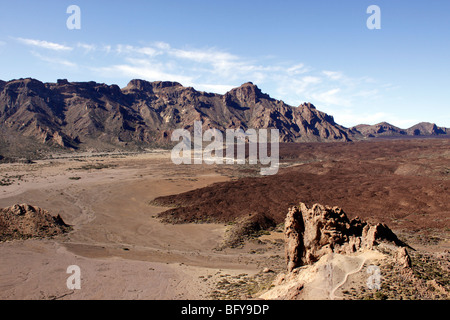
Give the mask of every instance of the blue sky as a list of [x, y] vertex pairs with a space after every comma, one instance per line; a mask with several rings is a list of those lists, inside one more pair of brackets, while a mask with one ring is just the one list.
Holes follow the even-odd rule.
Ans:
[[[307, 102], [313, 102], [318, 109], [333, 115], [338, 123], [349, 127], [361, 123], [374, 124], [385, 120], [404, 129], [420, 121], [433, 122], [450, 128], [450, 0], [410, 1], [346, 0], [340, 1], [186, 0], [172, 1], [132, 0], [126, 1], [82, 0], [20, 0], [8, 1], [0, 0], [0, 79], [5, 80], [32, 77], [48, 83], [65, 77], [70, 81], [94, 81], [125, 86], [131, 79], [172, 80], [203, 91], [223, 93], [250, 80], [273, 97], [294, 106]], [[381, 30], [369, 30], [365, 24], [370, 15], [366, 11], [371, 4], [378, 5], [381, 11]], [[66, 22], [70, 15], [66, 11], [69, 5], [78, 5], [81, 10], [81, 30], [67, 29]]]

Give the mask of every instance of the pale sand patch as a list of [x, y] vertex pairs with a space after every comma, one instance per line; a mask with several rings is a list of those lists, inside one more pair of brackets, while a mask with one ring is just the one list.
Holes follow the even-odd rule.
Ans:
[[[31, 240], [0, 243], [0, 299], [206, 299], [214, 284], [214, 280], [222, 273], [236, 275], [241, 273], [254, 274], [259, 266], [254, 256], [248, 257], [240, 251], [216, 251], [227, 227], [219, 224], [206, 224], [170, 225], [161, 223], [153, 216], [167, 208], [151, 207], [148, 202], [158, 196], [179, 193], [229, 179], [216, 173], [213, 166], [176, 166], [172, 164], [168, 155], [163, 153], [126, 156], [122, 158], [108, 157], [69, 158], [45, 160], [30, 165], [12, 164], [0, 166], [0, 175], [23, 175], [10, 186], [2, 186], [0, 190], [0, 207], [6, 207], [18, 203], [28, 203], [44, 208], [54, 215], [60, 214], [67, 223], [74, 226], [74, 232], [54, 240]], [[67, 290], [66, 281], [70, 275], [66, 273], [67, 267], [72, 264], [80, 266], [82, 274], [82, 290]], [[104, 169], [79, 169], [86, 165], [104, 165]], [[78, 181], [68, 177], [79, 177]]]
[[[0, 299], [7, 299], [159, 299], [206, 299], [212, 282], [206, 283], [199, 280], [200, 275], [214, 275], [218, 269], [187, 266], [176, 263], [164, 263], [130, 260], [119, 258], [88, 258], [71, 253], [58, 243], [54, 241], [44, 240], [30, 240], [18, 242], [2, 244], [2, 259], [0, 263]], [[67, 288], [66, 282], [71, 274], [66, 273], [68, 265], [76, 265], [80, 267], [81, 273], [81, 290], [71, 290]], [[14, 262], [14, 269], [10, 264]]]

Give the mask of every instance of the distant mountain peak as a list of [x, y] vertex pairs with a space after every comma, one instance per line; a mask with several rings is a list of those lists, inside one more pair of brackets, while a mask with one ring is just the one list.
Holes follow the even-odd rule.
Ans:
[[246, 82], [240, 86], [229, 91], [228, 93], [236, 97], [236, 98], [242, 102], [250, 102], [255, 103], [259, 101], [259, 99], [265, 99], [272, 100], [272, 98], [267, 94], [263, 93], [259, 87], [251, 82]]
[[391, 137], [400, 136], [430, 136], [447, 135], [450, 131], [449, 129], [437, 126], [436, 124], [427, 122], [421, 122], [411, 127], [406, 129], [402, 129], [391, 124], [386, 122], [381, 122], [374, 125], [362, 124], [356, 126], [350, 129], [359, 133], [365, 137], [373, 138], [374, 137], [393, 136]]
[[316, 108], [313, 104], [309, 102], [304, 102], [306, 103], [302, 103], [302, 104], [298, 106], [301, 108], [313, 109], [316, 110]]
[[35, 90], [42, 90], [44, 87], [44, 83], [40, 81], [33, 78], [21, 78], [19, 79], [15, 79], [4, 83], [4, 86], [8, 86], [9, 89], [19, 88]]

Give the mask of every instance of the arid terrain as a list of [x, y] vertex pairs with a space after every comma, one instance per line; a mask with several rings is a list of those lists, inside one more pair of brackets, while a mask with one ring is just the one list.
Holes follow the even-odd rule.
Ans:
[[[279, 273], [286, 271], [283, 226], [289, 208], [302, 202], [311, 205], [315, 203], [342, 207], [351, 219], [358, 216], [372, 223], [385, 223], [407, 244], [415, 278], [409, 283], [395, 272], [396, 267], [374, 255], [352, 256], [344, 261], [337, 255], [331, 262], [340, 268], [331, 282], [328, 278], [314, 277], [303, 299], [447, 299], [450, 288], [449, 264], [450, 236], [450, 139], [378, 139], [361, 142], [280, 144], [280, 169], [277, 175], [261, 177], [257, 166], [243, 165], [174, 165], [170, 158], [170, 151], [158, 150], [142, 153], [67, 153], [25, 163], [6, 163], [0, 165], [0, 209], [18, 204], [28, 204], [44, 209], [54, 216], [58, 215], [73, 228], [70, 232], [52, 237], [0, 241], [0, 299], [243, 299], [262, 298]], [[381, 290], [368, 290], [365, 285], [369, 261], [380, 266], [383, 280]], [[81, 270], [81, 290], [67, 289], [67, 268], [77, 264]], [[333, 284], [330, 290], [317, 290], [329, 282]], [[323, 271], [318, 264], [312, 272], [320, 275]]]

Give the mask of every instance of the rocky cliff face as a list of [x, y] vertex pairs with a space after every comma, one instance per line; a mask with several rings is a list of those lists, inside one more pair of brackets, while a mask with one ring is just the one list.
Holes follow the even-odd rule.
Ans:
[[386, 273], [381, 276], [381, 269], [389, 265], [396, 273], [410, 279], [413, 272], [411, 268], [411, 260], [405, 246], [385, 224], [370, 224], [357, 218], [349, 220], [343, 210], [337, 207], [331, 207], [315, 204], [311, 208], [302, 203], [298, 206], [292, 207], [287, 214], [285, 224], [285, 247], [287, 267], [287, 273], [278, 274], [269, 289], [261, 294], [258, 298], [267, 299], [315, 299], [344, 299], [349, 297], [343, 287], [354, 289], [358, 287], [362, 296], [362, 292], [376, 292], [382, 288], [383, 277], [387, 277]]
[[66, 80], [59, 80], [55, 83], [43, 83], [34, 79], [28, 78], [9, 81], [0, 81], [0, 154], [25, 155], [22, 153], [58, 149], [66, 150], [87, 149], [105, 151], [117, 149], [135, 149], [169, 144], [171, 133], [174, 129], [192, 129], [194, 121], [198, 120], [202, 121], [204, 129], [215, 128], [223, 132], [227, 129], [250, 129], [269, 128], [280, 129], [280, 142], [313, 142], [346, 141], [389, 135], [441, 135], [449, 133], [447, 129], [438, 127], [434, 124], [422, 123], [405, 130], [383, 123], [374, 126], [362, 125], [349, 129], [335, 123], [333, 117], [317, 110], [313, 104], [305, 103], [295, 108], [264, 93], [253, 83], [249, 82], [231, 90], [223, 95], [198, 91], [191, 87], [185, 87], [176, 82], [161, 81], [151, 82], [135, 79], [122, 89], [117, 86], [93, 82], [70, 82]]
[[384, 241], [391, 242], [399, 247], [404, 245], [390, 229], [385, 224], [380, 224], [372, 225], [357, 218], [349, 220], [343, 210], [337, 207], [329, 207], [317, 204], [309, 208], [303, 203], [298, 206], [292, 207], [288, 212], [285, 223], [285, 245], [287, 268], [289, 272], [298, 267], [312, 264], [320, 259], [324, 255], [332, 253], [339, 253], [348, 254], [367, 249], [373, 249], [379, 242]]
[[276, 128], [280, 130], [280, 140], [285, 142], [308, 141], [351, 141], [351, 131], [335, 123], [333, 117], [319, 111], [312, 104], [304, 104], [296, 108], [288, 105], [265, 94], [254, 84], [247, 83], [230, 91], [224, 95], [202, 92], [175, 82], [149, 82], [142, 80], [133, 80], [125, 87], [121, 89], [116, 85], [109, 85], [93, 82], [70, 82], [66, 80], [59, 80], [55, 83], [43, 83], [34, 79], [20, 79], [0, 83], [0, 147], [8, 152], [8, 146], [20, 144], [38, 149], [44, 147], [68, 149], [80, 149], [91, 148], [101, 150], [128, 147], [147, 147], [153, 144], [170, 142], [171, 131], [178, 128], [191, 129], [195, 120], [203, 121], [204, 128], [216, 128], [223, 131], [229, 128], [255, 129], [262, 128]]

